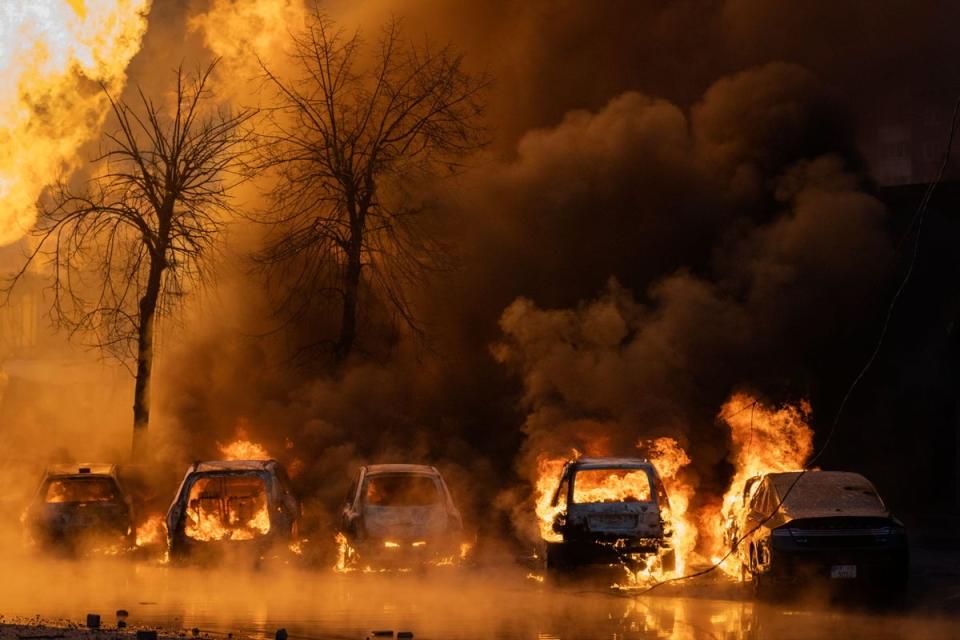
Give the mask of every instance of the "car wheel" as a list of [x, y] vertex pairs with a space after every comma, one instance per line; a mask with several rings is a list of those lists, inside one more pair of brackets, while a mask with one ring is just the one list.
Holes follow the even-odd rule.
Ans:
[[749, 567], [749, 571], [752, 581], [752, 585], [753, 595], [759, 599], [765, 598], [769, 593], [768, 576], [764, 575], [760, 570], [757, 561], [757, 555], [755, 546], [751, 545]]
[[565, 571], [567, 569], [565, 560], [566, 560], [562, 544], [560, 543], [546, 543], [545, 562], [547, 572]]

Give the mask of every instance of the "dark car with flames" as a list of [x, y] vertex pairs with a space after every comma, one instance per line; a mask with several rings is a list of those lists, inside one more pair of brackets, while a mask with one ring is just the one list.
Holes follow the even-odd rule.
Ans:
[[440, 472], [433, 466], [410, 464], [377, 464], [361, 467], [354, 478], [341, 513], [339, 539], [341, 547], [338, 568], [348, 570], [363, 567], [395, 569], [458, 564], [468, 551], [461, 515]]
[[896, 594], [906, 585], [909, 564], [907, 538], [903, 524], [891, 515], [873, 485], [862, 475], [850, 472], [812, 470], [814, 471], [773, 473], [754, 477], [747, 481], [738, 506], [728, 520], [727, 540], [738, 557], [744, 579], [751, 581], [761, 593], [772, 586], [821, 578], [832, 583], [854, 583]]
[[675, 555], [672, 545], [672, 531], [666, 517], [669, 507], [669, 501], [663, 484], [653, 464], [647, 460], [638, 458], [581, 458], [566, 462], [550, 504], [557, 512], [551, 528], [559, 540], [545, 540], [547, 571], [568, 571], [590, 565], [623, 565], [632, 570], [660, 568], [665, 571], [674, 571]]
[[294, 495], [285, 468], [277, 460], [198, 461], [189, 467], [166, 517], [168, 544], [171, 557], [175, 559], [217, 559], [230, 555], [259, 559], [272, 550], [288, 547], [296, 541], [302, 506]]
[[122, 553], [134, 546], [135, 537], [132, 502], [120, 479], [116, 464], [83, 464], [75, 465], [55, 465], [47, 470], [33, 499], [22, 517], [27, 543], [43, 548], [79, 554], [98, 553], [114, 555]]

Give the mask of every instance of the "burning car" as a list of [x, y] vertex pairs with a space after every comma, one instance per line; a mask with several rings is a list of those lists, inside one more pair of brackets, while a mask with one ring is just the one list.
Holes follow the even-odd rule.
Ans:
[[669, 503], [664, 486], [654, 466], [648, 460], [636, 458], [580, 458], [564, 464], [551, 504], [556, 514], [552, 524], [553, 533], [559, 535], [560, 541], [545, 540], [547, 570], [565, 571], [588, 565], [624, 565], [632, 571], [657, 568], [666, 571], [673, 571], [675, 563], [671, 529], [666, 514], [669, 510]]
[[28, 541], [42, 547], [58, 549], [70, 553], [100, 552], [110, 554], [120, 553], [132, 547], [135, 541], [131, 500], [120, 481], [116, 465], [108, 464], [82, 464], [78, 465], [57, 465], [48, 469], [32, 502], [22, 516]]
[[215, 558], [230, 553], [260, 557], [275, 545], [287, 546], [296, 540], [301, 511], [301, 506], [291, 489], [290, 482], [283, 466], [275, 460], [200, 461], [190, 466], [166, 517], [169, 550], [172, 558], [202, 557]]
[[735, 549], [744, 578], [752, 580], [757, 590], [763, 591], [770, 583], [822, 578], [832, 581], [853, 581], [874, 587], [884, 587], [894, 592], [905, 586], [908, 575], [908, 555], [907, 538], [902, 523], [891, 515], [871, 483], [860, 474], [848, 472], [816, 471], [772, 473], [753, 477], [745, 485], [739, 508], [728, 520], [727, 540]]
[[379, 464], [360, 467], [349, 491], [341, 514], [339, 540], [341, 546], [337, 569], [348, 570], [361, 565], [382, 568], [409, 568], [422, 566], [457, 563], [466, 552], [462, 520], [441, 474], [435, 467], [410, 464]]

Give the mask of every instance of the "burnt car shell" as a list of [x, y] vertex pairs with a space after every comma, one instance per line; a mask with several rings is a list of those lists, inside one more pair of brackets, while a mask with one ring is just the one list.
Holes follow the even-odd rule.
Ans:
[[892, 516], [870, 482], [859, 473], [815, 470], [804, 472], [773, 473], [751, 479], [745, 489], [744, 505], [732, 526], [736, 529], [728, 534], [732, 542], [739, 535], [746, 536], [737, 549], [743, 567], [759, 589], [764, 583], [782, 584], [821, 579], [834, 584], [854, 583], [874, 589], [900, 591], [907, 581], [909, 561], [906, 531], [901, 522]]
[[[171, 559], [217, 560], [230, 556], [258, 558], [273, 547], [286, 546], [296, 540], [302, 507], [294, 494], [284, 467], [277, 460], [198, 461], [189, 467], [166, 517], [168, 543]], [[190, 524], [201, 521], [201, 509], [216, 516], [217, 524], [229, 530], [230, 534], [220, 538], [204, 539], [196, 535]], [[260, 514], [262, 509], [267, 510], [269, 530], [264, 533], [245, 526], [244, 519], [250, 518], [252, 513]], [[242, 514], [240, 520], [232, 522], [229, 514]], [[234, 534], [239, 531], [245, 533], [242, 537]]]
[[47, 470], [35, 496], [23, 516], [26, 532], [30, 540], [40, 546], [59, 549], [70, 552], [99, 551], [119, 552], [132, 546], [135, 541], [131, 501], [120, 481], [116, 465], [83, 463], [76, 465], [55, 465]]
[[360, 467], [347, 495], [340, 519], [340, 528], [350, 547], [350, 553], [356, 555], [347, 561], [383, 568], [403, 568], [449, 560], [455, 563], [460, 559], [460, 545], [464, 540], [462, 519], [443, 477], [434, 466], [410, 464], [379, 464]]
[[[664, 486], [653, 464], [642, 458], [580, 458], [565, 464], [552, 502], [553, 506], [565, 505], [553, 524], [554, 531], [562, 536], [562, 542], [547, 542], [547, 568], [569, 569], [585, 565], [618, 563], [631, 556], [662, 555], [664, 569], [672, 570], [674, 562], [671, 540], [672, 533], [663, 518], [662, 510], [670, 507]], [[619, 501], [593, 501], [578, 498], [577, 480], [579, 475], [589, 472], [605, 472], [625, 478], [633, 474], [640, 474], [646, 485], [643, 494]]]

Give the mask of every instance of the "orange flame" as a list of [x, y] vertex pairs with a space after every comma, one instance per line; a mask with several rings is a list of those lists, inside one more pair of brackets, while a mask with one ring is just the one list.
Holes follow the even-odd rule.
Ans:
[[[723, 530], [727, 521], [743, 507], [743, 491], [747, 480], [755, 476], [769, 473], [801, 470], [813, 451], [813, 432], [808, 424], [811, 414], [810, 403], [803, 399], [795, 406], [789, 405], [773, 408], [764, 405], [749, 394], [736, 393], [722, 407], [718, 417], [731, 428], [732, 454], [730, 458], [736, 471], [723, 498], [720, 518], [711, 529], [714, 535], [713, 544], [714, 553], [718, 556], [724, 555], [727, 550], [723, 548]], [[726, 571], [739, 575], [738, 567], [724, 566]]]
[[[553, 523], [555, 519], [565, 508], [565, 503], [562, 495], [556, 506], [551, 503], [562, 469], [567, 460], [563, 458], [551, 458], [542, 456], [538, 459], [537, 468], [537, 478], [535, 488], [535, 509], [541, 538], [548, 542], [558, 542], [563, 538], [553, 530]], [[580, 453], [574, 449], [570, 458], [574, 459], [580, 457]]]
[[671, 505], [662, 509], [662, 518], [669, 523], [672, 530], [672, 540], [675, 553], [675, 574], [683, 575], [688, 560], [693, 553], [697, 543], [698, 533], [696, 525], [690, 518], [688, 512], [690, 502], [695, 492], [694, 488], [682, 473], [691, 461], [688, 455], [675, 439], [667, 437], [660, 437], [648, 443], [639, 442], [637, 446], [647, 450], [649, 458], [663, 481]]
[[[636, 445], [645, 451], [664, 482], [671, 506], [662, 505], [661, 516], [671, 529], [675, 560], [675, 569], [678, 574], [683, 571], [688, 557], [692, 554], [697, 542], [697, 528], [686, 513], [695, 490], [681, 472], [690, 464], [690, 458], [675, 439], [664, 437], [647, 442], [641, 441]], [[585, 475], [579, 479], [575, 490], [580, 501], [594, 502], [619, 501], [630, 496], [649, 496], [650, 484], [646, 473], [641, 471], [625, 471], [597, 476]], [[548, 542], [559, 542], [563, 537], [552, 529], [554, 520], [566, 507], [564, 496], [560, 496], [556, 505], [551, 504], [563, 466], [568, 459], [542, 456], [538, 459], [537, 478], [535, 485], [535, 508], [541, 538]], [[653, 580], [666, 577], [659, 558], [648, 563], [637, 572], [627, 571], [630, 585], [649, 583]], [[580, 457], [579, 451], [573, 449], [571, 459]]]
[[136, 546], [140, 547], [160, 545], [165, 542], [166, 532], [166, 526], [162, 515], [155, 514], [137, 528], [136, 535]]
[[214, 511], [190, 510], [185, 528], [185, 534], [192, 539], [200, 541], [243, 540], [252, 540], [258, 535], [268, 534], [271, 528], [268, 509], [264, 503], [248, 522], [235, 523], [235, 514], [231, 513], [227, 516], [228, 523], [225, 523], [219, 513]]
[[218, 444], [220, 450], [224, 460], [267, 460], [272, 459], [270, 455], [262, 445], [243, 439], [239, 439], [226, 445]]
[[126, 67], [139, 48], [145, 29], [150, 0], [32, 0], [28, 2], [0, 2], [0, 245], [14, 242], [27, 232], [36, 218], [35, 204], [44, 187], [75, 165], [77, 150], [96, 135], [109, 109], [109, 103], [95, 83], [100, 82], [115, 96], [124, 87]]
[[185, 535], [197, 541], [248, 540], [270, 532], [271, 526], [266, 489], [261, 480], [253, 478], [249, 482], [245, 479], [237, 479], [229, 484], [225, 479], [221, 486], [216, 479], [200, 479], [192, 486], [189, 497]]

